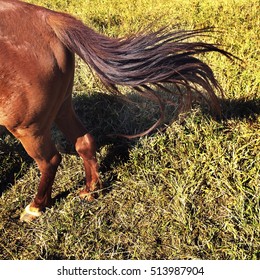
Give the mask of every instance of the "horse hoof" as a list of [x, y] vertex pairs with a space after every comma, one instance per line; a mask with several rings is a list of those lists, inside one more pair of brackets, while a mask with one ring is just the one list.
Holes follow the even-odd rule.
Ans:
[[91, 202], [95, 200], [95, 196], [91, 193], [84, 190], [82, 190], [81, 192], [80, 190], [79, 197], [83, 200], [87, 200], [85, 201]]
[[20, 221], [29, 223], [30, 222], [31, 222], [37, 218], [42, 215], [42, 213], [38, 208], [32, 207], [29, 205], [27, 205], [25, 209], [21, 215], [20, 217]]

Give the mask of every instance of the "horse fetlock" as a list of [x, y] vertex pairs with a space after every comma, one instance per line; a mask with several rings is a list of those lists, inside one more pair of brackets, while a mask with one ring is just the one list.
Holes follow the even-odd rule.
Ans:
[[81, 190], [79, 194], [79, 196], [82, 200], [86, 200], [86, 201], [90, 202], [94, 201], [97, 197], [97, 195], [96, 194], [84, 189], [85, 190]]
[[35, 207], [30, 204], [26, 206], [24, 210], [20, 216], [20, 221], [25, 222], [30, 222], [34, 220], [42, 215], [42, 211], [39, 208]]

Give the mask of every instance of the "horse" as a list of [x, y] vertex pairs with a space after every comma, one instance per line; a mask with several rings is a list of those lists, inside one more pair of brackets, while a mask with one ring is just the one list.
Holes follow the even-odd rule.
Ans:
[[75, 113], [72, 103], [72, 94], [76, 54], [93, 70], [103, 84], [112, 93], [121, 94], [119, 87], [126, 86], [143, 95], [163, 103], [158, 92], [167, 91], [173, 94], [177, 91], [179, 95], [184, 91], [191, 94], [198, 93], [206, 99], [213, 112], [220, 113], [220, 107], [216, 92], [223, 92], [210, 67], [195, 55], [211, 52], [216, 52], [231, 59], [233, 55], [222, 49], [217, 45], [199, 41], [193, 42], [192, 38], [211, 34], [212, 29], [208, 28], [192, 30], [170, 30], [167, 26], [155, 31], [149, 29], [121, 38], [113, 38], [99, 33], [88, 27], [80, 20], [66, 13], [52, 11], [46, 8], [16, 0], [0, 0], [0, 124], [4, 127], [20, 141], [28, 154], [36, 163], [40, 172], [40, 180], [37, 192], [31, 203], [27, 205], [21, 214], [20, 219], [29, 222], [42, 215], [46, 208], [52, 205], [52, 187], [57, 169], [62, 159], [53, 142], [51, 135], [51, 128], [54, 122], [68, 140], [74, 145], [76, 151], [83, 161], [86, 179], [86, 183], [84, 189], [80, 191], [79, 196], [88, 201], [95, 199], [94, 191], [102, 186], [99, 177], [96, 155], [96, 146], [94, 138], [85, 128]]

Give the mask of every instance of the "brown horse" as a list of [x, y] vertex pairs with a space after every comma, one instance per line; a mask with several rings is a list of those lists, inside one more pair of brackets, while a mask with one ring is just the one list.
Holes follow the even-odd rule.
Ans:
[[51, 204], [51, 191], [56, 171], [61, 161], [61, 156], [57, 150], [51, 138], [51, 126], [55, 122], [66, 138], [74, 144], [76, 150], [83, 160], [86, 174], [86, 188], [80, 192], [80, 197], [85, 198], [90, 201], [93, 199], [93, 192], [100, 184], [98, 173], [98, 165], [95, 155], [96, 149], [93, 137], [88, 133], [75, 114], [72, 105], [72, 92], [74, 73], [74, 53], [78, 54], [95, 72], [102, 82], [111, 92], [120, 93], [116, 85], [128, 86], [145, 95], [152, 95], [160, 102], [160, 97], [156, 94], [156, 89], [171, 91], [165, 85], [172, 84], [176, 87], [172, 92], [180, 92], [184, 88], [186, 93], [197, 92], [206, 97], [213, 111], [219, 112], [220, 108], [214, 91], [220, 88], [209, 66], [193, 55], [213, 51], [221, 53], [230, 58], [232, 55], [211, 44], [200, 42], [190, 42], [186, 40], [207, 33], [210, 29], [186, 31], [169, 32], [164, 28], [156, 32], [149, 32], [122, 38], [110, 38], [97, 33], [72, 16], [15, 0], [0, 0], [0, 124], [6, 127], [13, 135], [19, 139], [29, 155], [35, 160], [41, 173], [40, 182], [36, 196], [21, 215], [22, 220], [29, 221], [41, 215], [42, 211]]

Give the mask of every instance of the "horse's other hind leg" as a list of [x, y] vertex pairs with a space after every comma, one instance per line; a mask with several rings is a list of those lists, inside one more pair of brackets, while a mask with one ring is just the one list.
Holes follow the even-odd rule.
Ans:
[[51, 205], [51, 196], [52, 186], [55, 176], [58, 167], [61, 161], [61, 157], [51, 139], [51, 135], [49, 129], [47, 132], [39, 134], [31, 133], [33, 132], [25, 130], [19, 130], [19, 134], [15, 131], [11, 131], [21, 142], [23, 146], [27, 152], [36, 162], [40, 171], [41, 175], [37, 193], [34, 199], [25, 209], [20, 218], [22, 221], [26, 221], [28, 222], [41, 215], [42, 211], [47, 207]]
[[98, 173], [98, 166], [96, 158], [96, 147], [94, 139], [92, 135], [88, 133], [76, 115], [72, 106], [71, 95], [64, 103], [61, 108], [55, 121], [59, 128], [64, 134], [67, 139], [74, 145], [76, 150], [79, 155], [83, 160], [85, 170], [86, 178], [86, 185], [85, 189], [80, 192], [80, 197], [85, 199], [91, 202], [95, 197], [94, 192], [97, 188], [101, 186]]
[[96, 147], [94, 139], [92, 135], [88, 133], [82, 136], [78, 137], [76, 142], [75, 147], [78, 153], [81, 157], [83, 159], [86, 177], [86, 186], [84, 190], [81, 190], [80, 194], [79, 194], [82, 199], [87, 199], [88, 201], [92, 201], [95, 197], [95, 193], [93, 193], [96, 189], [101, 187], [101, 184], [98, 173], [98, 166], [96, 158]]

